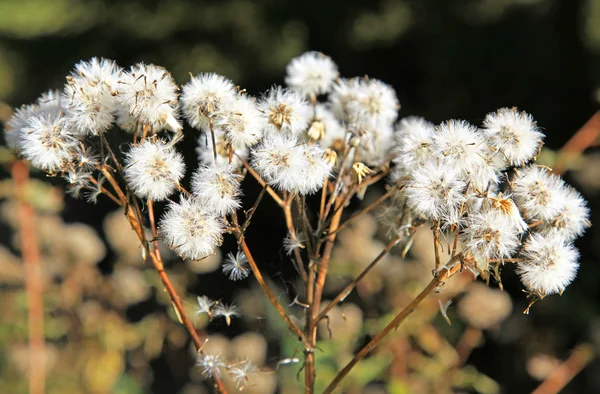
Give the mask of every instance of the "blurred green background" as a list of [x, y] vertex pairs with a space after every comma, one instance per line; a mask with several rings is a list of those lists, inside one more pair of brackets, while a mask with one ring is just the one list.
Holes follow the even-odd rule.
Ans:
[[[143, 60], [167, 67], [181, 85], [189, 80], [189, 72], [214, 71], [227, 76], [252, 94], [259, 94], [275, 83], [282, 83], [287, 61], [307, 50], [319, 50], [335, 59], [343, 76], [370, 75], [394, 86], [402, 104], [400, 116], [419, 115], [437, 123], [450, 118], [462, 118], [478, 124], [487, 113], [504, 106], [516, 106], [532, 114], [546, 133], [547, 152], [558, 149], [597, 111], [600, 80], [600, 0], [319, 0], [290, 1], [98, 0], [0, 0], [0, 101], [12, 107], [34, 101], [43, 90], [62, 87], [64, 79], [75, 63], [98, 55], [113, 59], [124, 67]], [[171, 325], [153, 311], [171, 312], [151, 271], [138, 278], [139, 263], [120, 263], [139, 260], [137, 249], [129, 256], [109, 239], [115, 230], [105, 222], [111, 204], [102, 201], [94, 210], [87, 203], [60, 197], [54, 207], [45, 207], [52, 231], [81, 221], [94, 228], [95, 241], [104, 252], [90, 257], [69, 259], [80, 265], [83, 258], [99, 270], [77, 272], [90, 280], [89, 287], [71, 295], [75, 317], [64, 303], [64, 280], [79, 281], [68, 267], [57, 268], [47, 292], [61, 295], [48, 299], [50, 332], [48, 340], [57, 348], [67, 346], [73, 337], [70, 326], [85, 316], [96, 316], [97, 330], [87, 334], [90, 357], [77, 356], [77, 346], [71, 350], [73, 365], [86, 364], [81, 373], [55, 369], [55, 381], [49, 383], [49, 392], [200, 393], [203, 387], [191, 385], [187, 371], [193, 361]], [[580, 275], [561, 297], [550, 297], [534, 307], [530, 316], [520, 315], [527, 303], [513, 270], [504, 270], [504, 286], [514, 303], [512, 314], [497, 335], [486, 335], [485, 345], [474, 350], [467, 362], [496, 382], [501, 393], [529, 393], [538, 383], [528, 363], [534, 354], [544, 354], [564, 360], [578, 343], [600, 344], [600, 239], [594, 226], [577, 244], [582, 253]], [[26, 392], [27, 381], [16, 365], [14, 343], [26, 344], [24, 299], [17, 261], [11, 267], [6, 253], [1, 271], [0, 386], [2, 392]], [[600, 155], [592, 150], [565, 175], [567, 180], [581, 190], [592, 206], [592, 223], [599, 223]], [[192, 309], [195, 294], [228, 299], [239, 291], [218, 272], [181, 280], [181, 286], [188, 290]], [[564, 393], [600, 393], [600, 362], [594, 361], [565, 389]], [[253, 330], [265, 333], [266, 326], [247, 323], [206, 329], [233, 338]], [[114, 280], [131, 290], [125, 301], [112, 299], [104, 290], [92, 290]], [[273, 368], [286, 345], [266, 334], [269, 346], [263, 362]], [[281, 261], [281, 251], [264, 242], [258, 243], [256, 255], [264, 261]], [[247, 238], [257, 241], [266, 229], [274, 230], [270, 217], [257, 215], [256, 225]], [[10, 226], [10, 207], [3, 209], [2, 242], [10, 246], [15, 229]], [[109, 318], [82, 312], [79, 303], [90, 296]], [[279, 284], [294, 280], [290, 272], [271, 262], [268, 271], [284, 277]], [[400, 384], [383, 389], [390, 393], [429, 392], [413, 388], [412, 392]], [[132, 334], [116, 346], [111, 341], [123, 329]], [[445, 322], [439, 318], [431, 323], [443, 332]], [[284, 235], [281, 222], [274, 229]], [[53, 261], [67, 261], [57, 253]], [[185, 148], [193, 152], [192, 138]], [[185, 278], [184, 268], [174, 274]], [[143, 358], [134, 350], [143, 347]], [[12, 277], [8, 266], [17, 270]], [[48, 193], [42, 184], [39, 193]], [[362, 308], [369, 313], [368, 301]]]

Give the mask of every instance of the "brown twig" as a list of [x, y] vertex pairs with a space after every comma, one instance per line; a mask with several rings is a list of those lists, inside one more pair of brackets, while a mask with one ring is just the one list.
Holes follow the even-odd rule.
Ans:
[[303, 332], [288, 314], [272, 291], [266, 283], [244, 239], [238, 231], [238, 243], [244, 253], [253, 272], [255, 277], [269, 300], [273, 306], [282, 317], [290, 330], [296, 336], [308, 347], [308, 343]]
[[350, 293], [358, 284], [370, 271], [378, 263], [388, 254], [390, 250], [400, 242], [404, 237], [403, 235], [400, 235], [391, 240], [386, 247], [382, 251], [368, 266], [364, 268], [362, 272], [350, 283], [323, 309], [316, 319], [316, 323], [322, 320], [332, 308], [347, 297]]
[[596, 112], [567, 142], [560, 150], [553, 166], [553, 173], [560, 175], [563, 171], [567, 169], [568, 161], [578, 157], [588, 148], [594, 146], [600, 135], [600, 112]]
[[271, 188], [249, 164], [245, 159], [236, 154], [236, 155], [242, 163], [248, 172], [264, 187], [266, 186], [268, 192], [276, 203], [283, 207], [285, 203], [281, 197]]
[[370, 342], [360, 350], [348, 364], [341, 370], [330, 384], [322, 394], [331, 394], [333, 391], [356, 364], [376, 347], [387, 334], [396, 329], [413, 310], [432, 292], [443, 282], [460, 270], [460, 266], [457, 262], [461, 256], [460, 254], [449, 260], [447, 265], [438, 270], [435, 276], [421, 293], [407, 306], [399, 313], [395, 317], [385, 328], [372, 338]]
[[330, 234], [337, 233], [341, 231], [358, 219], [378, 206], [390, 197], [396, 189], [392, 188], [389, 190], [375, 201], [355, 214], [350, 218], [343, 223], [333, 232], [329, 232], [328, 235]]
[[12, 173], [18, 198], [18, 218], [21, 249], [25, 268], [25, 283], [27, 296], [28, 310], [29, 354], [29, 394], [41, 394], [45, 393], [46, 367], [44, 328], [43, 295], [39, 247], [37, 236], [35, 211], [25, 198], [29, 182], [29, 172], [23, 161], [16, 161], [11, 168]]
[[531, 394], [554, 394], [558, 393], [579, 373], [594, 359], [594, 351], [592, 346], [588, 344], [579, 344], [573, 351], [570, 357], [557, 367]]

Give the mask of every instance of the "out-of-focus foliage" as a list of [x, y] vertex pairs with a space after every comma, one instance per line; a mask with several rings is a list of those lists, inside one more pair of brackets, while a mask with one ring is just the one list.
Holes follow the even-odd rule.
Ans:
[[[0, 100], [13, 105], [34, 101], [42, 86], [62, 87], [65, 75], [76, 62], [98, 56], [113, 58], [124, 67], [139, 61], [161, 64], [172, 71], [178, 84], [189, 81], [188, 72], [217, 71], [257, 94], [282, 77], [287, 61], [308, 49], [321, 50], [334, 58], [345, 75], [362, 75], [367, 71], [396, 87], [402, 104], [401, 116], [420, 114], [434, 121], [457, 117], [472, 119], [499, 107], [516, 105], [533, 114], [547, 129], [547, 145], [555, 152], [598, 107], [593, 94], [600, 83], [600, 0], [434, 0], [324, 1], [64, 0], [0, 0]], [[48, 370], [48, 393], [116, 393], [177, 392], [192, 394], [209, 393], [194, 362], [194, 354], [154, 270], [142, 264], [141, 250], [125, 219], [105, 201], [97, 207], [71, 201], [64, 210], [62, 191], [34, 179], [26, 197], [38, 211], [45, 283], [46, 355]], [[531, 391], [581, 340], [599, 343], [598, 268], [598, 236], [593, 227], [581, 242], [582, 264], [578, 278], [565, 294], [537, 304], [529, 317], [521, 315], [526, 303], [515, 277], [506, 276], [505, 293], [473, 284], [467, 274], [456, 278], [414, 313], [371, 357], [359, 364], [344, 383], [345, 393], [403, 393], [444, 392], [453, 387], [483, 393]], [[235, 289], [218, 271], [220, 255], [210, 261], [168, 264], [169, 273], [193, 317], [198, 294], [235, 301], [243, 317], [230, 328], [199, 315], [193, 320], [209, 339], [206, 346], [232, 359], [250, 357], [259, 368], [244, 392], [268, 394], [274, 392], [302, 393], [302, 350], [250, 279]], [[322, 341], [316, 354], [318, 391], [325, 386], [358, 348], [415, 295], [430, 278], [433, 258], [430, 241], [417, 238], [409, 258], [401, 260], [397, 250], [377, 267], [345, 301], [332, 311], [329, 323], [319, 326]], [[0, 392], [27, 393], [27, 306], [16, 234], [14, 196], [11, 180], [0, 180], [2, 246], [0, 250]], [[387, 241], [373, 218], [366, 218], [341, 234], [325, 294], [331, 297], [379, 253]], [[280, 217], [270, 217], [268, 204], [256, 213], [248, 238], [260, 239], [257, 255], [281, 291], [281, 299], [300, 291], [276, 240], [263, 240], [261, 230], [284, 233]], [[572, 177], [591, 203], [593, 222], [597, 222], [600, 161], [596, 152], [572, 164]], [[590, 392], [598, 388], [599, 364], [595, 362], [564, 392]], [[541, 156], [544, 163], [553, 164], [554, 157], [550, 149]], [[439, 311], [452, 299], [447, 312], [450, 326]], [[0, 119], [6, 119], [7, 105], [0, 105]], [[296, 315], [302, 318], [302, 307], [291, 305]], [[495, 319], [497, 323], [487, 328], [481, 323]], [[82, 219], [93, 226], [74, 223]]]

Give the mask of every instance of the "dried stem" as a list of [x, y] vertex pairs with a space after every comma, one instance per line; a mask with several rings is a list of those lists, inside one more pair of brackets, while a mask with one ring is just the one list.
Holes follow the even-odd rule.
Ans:
[[369, 212], [378, 206], [392, 195], [395, 189], [393, 187], [389, 190], [379, 198], [368, 206], [364, 208], [360, 211], [355, 214], [350, 218], [343, 223], [333, 232], [329, 232], [328, 235], [342, 231], [344, 229], [362, 216]]
[[387, 334], [396, 329], [413, 310], [432, 292], [443, 282], [460, 270], [460, 264], [456, 263], [462, 256], [459, 254], [451, 259], [446, 266], [437, 271], [436, 275], [419, 295], [407, 306], [381, 331], [365, 346], [361, 349], [347, 365], [341, 370], [330, 384], [322, 394], [330, 394], [357, 363], [375, 348]]
[[241, 227], [241, 233], [243, 234], [249, 225], [252, 218], [257, 208], [265, 193], [267, 189], [267, 188], [266, 184], [262, 189], [251, 209], [247, 211], [247, 215], [244, 222]]
[[338, 294], [321, 312], [316, 319], [316, 323], [322, 320], [332, 308], [347, 297], [350, 293], [357, 285], [370, 271], [378, 263], [388, 254], [390, 250], [400, 242], [404, 237], [403, 235], [399, 235], [390, 241], [386, 247], [382, 251], [361, 273]]
[[295, 335], [306, 345], [304, 346], [309, 348], [308, 340], [307, 342], [304, 334], [295, 322], [290, 317], [272, 291], [266, 283], [244, 239], [239, 232], [237, 234], [238, 238], [238, 242], [241, 247], [256, 278], [267, 297], [273, 306], [282, 317], [290, 330]]
[[34, 209], [27, 201], [25, 197], [29, 182], [29, 172], [23, 161], [16, 161], [11, 169], [18, 198], [18, 218], [21, 249], [25, 268], [25, 283], [27, 296], [28, 312], [29, 352], [29, 394], [41, 394], [45, 393], [46, 367], [44, 328], [43, 295], [39, 246], [37, 238], [36, 221]]
[[245, 159], [237, 155], [237, 156], [242, 163], [246, 169], [262, 186], [267, 188], [267, 191], [271, 196], [277, 203], [279, 206], [283, 207], [285, 204], [282, 198], [271, 188], [249, 164]]
[[580, 372], [594, 359], [594, 351], [592, 346], [588, 344], [579, 344], [573, 351], [571, 355], [548, 376], [546, 380], [539, 385], [531, 394], [557, 394]]
[[[296, 241], [297, 239], [295, 227], [293, 221], [291, 210], [291, 201], [285, 203], [282, 207], [284, 213], [286, 224], [290, 237], [292, 241]], [[294, 260], [293, 260], [296, 270], [302, 278], [305, 283], [308, 279], [308, 274], [304, 266], [300, 250], [296, 247], [293, 251], [294, 255]]]
[[213, 150], [213, 155], [214, 161], [216, 164], [217, 160], [216, 140], [215, 135], [212, 115], [210, 116], [209, 117], [209, 126], [211, 137], [212, 146]]
[[91, 176], [87, 179], [95, 185], [99, 187], [101, 192], [107, 196], [114, 202], [121, 207], [122, 203], [122, 202], [112, 193], [108, 190], [99, 184], [99, 182], [93, 177]]

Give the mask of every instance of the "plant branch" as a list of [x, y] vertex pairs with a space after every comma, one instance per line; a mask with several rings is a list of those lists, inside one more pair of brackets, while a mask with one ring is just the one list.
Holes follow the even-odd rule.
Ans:
[[282, 198], [278, 195], [276, 191], [271, 188], [249, 164], [245, 159], [240, 156], [236, 154], [236, 155], [242, 163], [248, 172], [264, 187], [266, 186], [268, 192], [271, 196], [277, 203], [279, 205], [283, 207], [285, 204]]
[[310, 348], [309, 344], [304, 334], [295, 322], [290, 317], [272, 291], [268, 286], [265, 281], [243, 237], [238, 231], [237, 235], [239, 244], [246, 257], [257, 280], [267, 297], [273, 306], [282, 317], [292, 333], [298, 337], [305, 345], [305, 347]]
[[457, 263], [462, 257], [460, 254], [450, 259], [447, 265], [438, 270], [436, 275], [414, 300], [395, 316], [395, 318], [366, 345], [362, 348], [346, 366], [341, 370], [330, 384], [322, 394], [331, 394], [333, 391], [356, 364], [375, 348], [387, 334], [396, 329], [417, 306], [432, 292], [443, 282], [460, 270], [461, 265]]
[[594, 351], [592, 346], [588, 344], [579, 344], [573, 351], [569, 358], [556, 368], [531, 394], [557, 394], [580, 372], [594, 359]]
[[404, 237], [403, 235], [399, 235], [394, 238], [370, 264], [350, 283], [327, 305], [321, 312], [316, 319], [316, 323], [322, 320], [332, 308], [340, 302], [344, 300], [357, 285], [370, 271], [378, 263], [388, 254], [390, 250], [400, 242]]
[[29, 354], [29, 394], [41, 394], [45, 393], [46, 371], [46, 361], [44, 331], [43, 288], [41, 273], [40, 254], [36, 226], [36, 217], [34, 209], [26, 200], [26, 195], [29, 182], [29, 172], [23, 161], [15, 161], [11, 168], [12, 176], [14, 180], [16, 192], [18, 197], [18, 214], [19, 232], [22, 255], [25, 268], [25, 283], [27, 296], [28, 312]]

